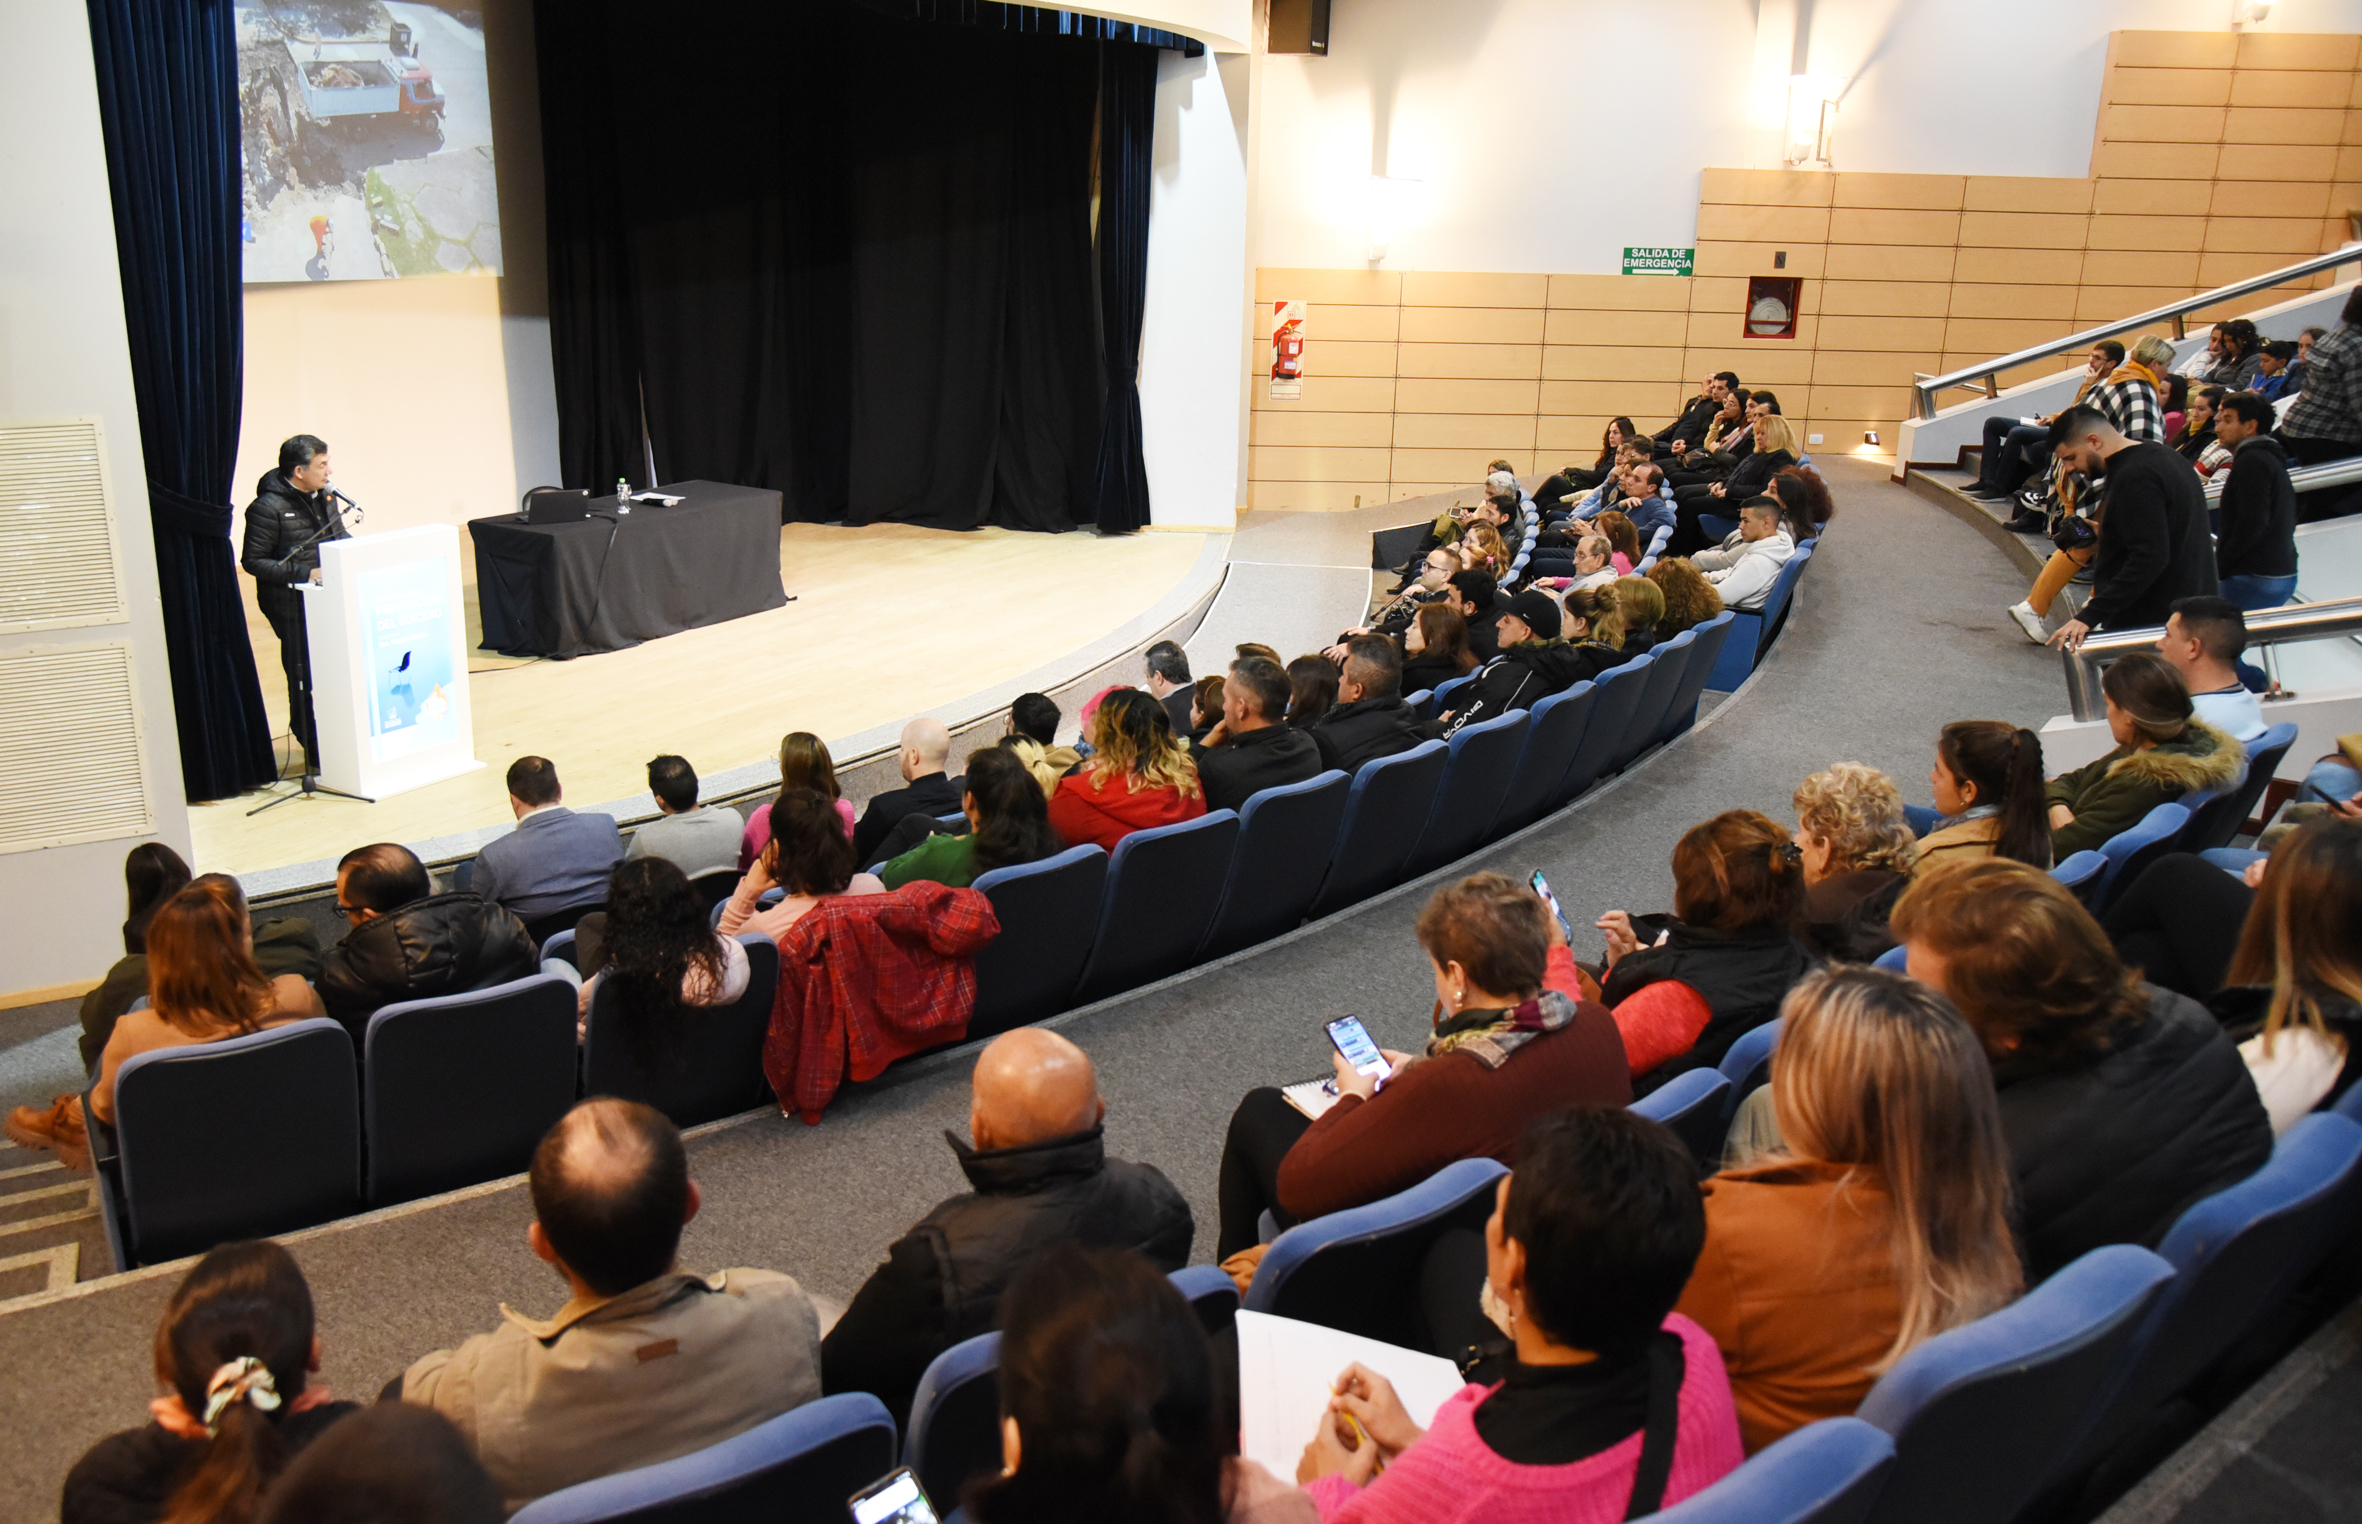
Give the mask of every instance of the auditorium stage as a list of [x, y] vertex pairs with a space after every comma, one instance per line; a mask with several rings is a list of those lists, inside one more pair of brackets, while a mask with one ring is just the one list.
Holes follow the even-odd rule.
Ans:
[[[795, 600], [781, 608], [575, 661], [521, 660], [474, 648], [480, 634], [472, 544], [461, 535], [478, 771], [371, 804], [315, 796], [250, 817], [262, 795], [190, 807], [195, 868], [236, 873], [256, 895], [310, 887], [332, 880], [334, 860], [350, 847], [381, 839], [405, 842], [430, 860], [463, 855], [512, 822], [502, 775], [514, 756], [538, 753], [556, 762], [571, 804], [628, 817], [652, 814], [643, 765], [657, 753], [678, 752], [697, 766], [710, 795], [757, 788], [773, 778], [781, 734], [806, 729], [827, 738], [840, 767], [892, 745], [906, 719], [927, 712], [955, 726], [1004, 706], [1016, 693], [1072, 680], [1202, 609], [1222, 582], [1231, 536], [1217, 533], [1043, 534], [991, 529], [962, 533], [885, 524], [856, 528], [794, 522], [780, 531], [782, 582]], [[256, 661], [279, 756], [288, 759], [286, 695], [274, 636], [254, 606], [252, 579], [241, 576]]]

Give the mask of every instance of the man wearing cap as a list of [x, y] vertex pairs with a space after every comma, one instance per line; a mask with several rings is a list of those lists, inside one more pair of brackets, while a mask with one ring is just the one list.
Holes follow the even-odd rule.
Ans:
[[1448, 737], [1464, 727], [1523, 709], [1569, 686], [1582, 676], [1580, 658], [1560, 636], [1560, 608], [1548, 593], [1529, 588], [1497, 605], [1496, 632], [1500, 651], [1478, 671], [1473, 682], [1457, 696], [1455, 709], [1430, 722], [1425, 733], [1432, 737]]

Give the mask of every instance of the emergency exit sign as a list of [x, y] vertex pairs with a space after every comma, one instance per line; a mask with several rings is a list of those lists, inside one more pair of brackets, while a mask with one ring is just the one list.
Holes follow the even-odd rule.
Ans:
[[1622, 251], [1622, 273], [1626, 275], [1662, 275], [1687, 277], [1693, 274], [1694, 248], [1654, 247], [1627, 247]]

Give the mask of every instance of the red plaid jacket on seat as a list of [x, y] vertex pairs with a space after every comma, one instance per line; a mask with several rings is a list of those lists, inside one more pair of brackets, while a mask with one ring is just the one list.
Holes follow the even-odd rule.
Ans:
[[872, 1080], [896, 1059], [964, 1038], [976, 995], [973, 958], [1000, 930], [991, 902], [979, 891], [916, 880], [889, 894], [826, 898], [790, 927], [780, 942], [781, 972], [763, 1055], [764, 1072], [784, 1110], [815, 1125], [848, 1072], [855, 1081]]

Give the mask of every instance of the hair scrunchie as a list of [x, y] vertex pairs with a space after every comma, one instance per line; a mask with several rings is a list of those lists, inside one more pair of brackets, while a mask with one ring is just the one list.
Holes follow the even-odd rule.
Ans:
[[207, 1399], [202, 1421], [208, 1437], [217, 1434], [221, 1415], [238, 1401], [244, 1400], [265, 1413], [279, 1409], [282, 1400], [276, 1390], [275, 1381], [266, 1365], [254, 1356], [244, 1356], [225, 1363], [217, 1369], [207, 1385]]

